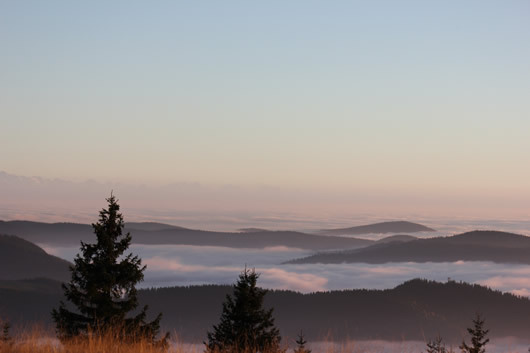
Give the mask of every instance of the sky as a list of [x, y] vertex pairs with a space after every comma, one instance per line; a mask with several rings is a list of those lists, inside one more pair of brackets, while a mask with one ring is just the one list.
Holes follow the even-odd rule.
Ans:
[[[90, 181], [102, 184], [98, 196], [102, 202], [110, 185], [141, 185], [151, 189], [179, 185], [221, 190], [204, 203], [204, 192], [190, 198], [190, 208], [223, 208], [232, 203], [240, 210], [289, 210], [315, 214], [327, 210], [392, 215], [435, 214], [514, 218], [528, 217], [530, 208], [530, 40], [529, 1], [339, 1], [195, 2], [91, 1], [0, 1], [0, 171], [16, 176], [80, 183]], [[275, 202], [271, 195], [284, 195]], [[22, 197], [16, 194], [7, 203]]]

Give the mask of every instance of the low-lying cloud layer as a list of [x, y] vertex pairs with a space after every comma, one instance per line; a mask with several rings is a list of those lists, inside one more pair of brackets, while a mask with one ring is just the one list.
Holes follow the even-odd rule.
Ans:
[[[310, 342], [305, 346], [315, 352], [339, 352], [362, 353], [415, 353], [424, 352], [426, 348], [426, 343], [419, 341], [409, 341], [405, 340], [392, 342], [379, 340], [354, 340], [343, 342], [334, 342], [330, 340], [325, 342]], [[511, 338], [492, 338], [486, 347], [488, 353], [516, 353], [527, 352], [530, 342]], [[193, 353], [202, 353], [204, 350], [204, 344], [186, 344], [176, 343], [177, 350]], [[447, 344], [447, 348], [451, 349], [456, 352], [459, 351], [456, 345]], [[296, 346], [293, 338], [289, 343], [291, 347]], [[434, 339], [434, 337], [426, 337], [426, 340], [430, 339]]]
[[[283, 247], [261, 249], [235, 249], [219, 247], [209, 247], [174, 245], [133, 245], [130, 250], [141, 257], [147, 268], [141, 287], [177, 286], [199, 284], [232, 284], [245, 266], [256, 269], [260, 274], [259, 284], [264, 287], [274, 289], [286, 289], [304, 292], [360, 288], [381, 289], [392, 288], [412, 278], [423, 278], [439, 281], [454, 280], [481, 284], [503, 291], [526, 296], [530, 296], [530, 266], [499, 264], [487, 262], [421, 263], [353, 264], [320, 264], [282, 265], [281, 263], [290, 259], [308, 255], [309, 251]], [[71, 261], [79, 249], [70, 247], [66, 248], [45, 247], [48, 252]]]

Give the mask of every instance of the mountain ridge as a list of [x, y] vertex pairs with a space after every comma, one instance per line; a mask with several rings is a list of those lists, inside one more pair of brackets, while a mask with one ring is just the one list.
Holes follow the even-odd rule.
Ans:
[[[181, 227], [160, 225], [132, 223], [132, 227], [145, 228], [141, 229], [127, 228], [127, 223], [125, 230], [131, 232], [133, 244], [144, 244], [148, 245], [163, 244], [209, 246], [218, 246], [236, 248], [261, 248], [277, 246], [282, 246], [312, 250], [322, 250], [356, 248], [373, 244], [374, 240], [350, 237], [325, 236], [292, 231], [261, 231], [245, 233], [239, 232], [220, 232], [189, 229]], [[2, 221], [0, 225], [0, 233], [13, 234], [32, 242], [40, 244], [70, 246], [78, 246], [80, 241], [91, 242], [95, 239], [91, 225], [72, 223], [50, 223], [23, 221]], [[154, 230], [145, 230], [146, 227]]]
[[322, 230], [317, 234], [330, 235], [357, 235], [374, 233], [378, 233], [382, 234], [387, 233], [400, 233], [423, 232], [432, 232], [436, 230], [420, 224], [407, 221], [388, 221], [364, 225], [345, 228], [327, 229]]
[[464, 233], [445, 237], [438, 237], [401, 242], [378, 243], [363, 248], [350, 250], [330, 252], [324, 252], [298, 259], [288, 260], [286, 264], [325, 263], [360, 263], [379, 264], [393, 262], [444, 262], [467, 261], [489, 261], [499, 263], [513, 263], [530, 264], [530, 237], [517, 234], [498, 231], [472, 231]]

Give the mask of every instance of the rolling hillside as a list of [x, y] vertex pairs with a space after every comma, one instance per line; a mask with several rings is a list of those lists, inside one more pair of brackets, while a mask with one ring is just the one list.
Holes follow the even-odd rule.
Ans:
[[40, 277], [44, 277], [61, 281], [69, 279], [69, 262], [54, 256], [48, 254], [41, 248], [30, 242], [15, 236], [0, 235], [0, 279], [6, 280], [23, 279], [28, 279]]

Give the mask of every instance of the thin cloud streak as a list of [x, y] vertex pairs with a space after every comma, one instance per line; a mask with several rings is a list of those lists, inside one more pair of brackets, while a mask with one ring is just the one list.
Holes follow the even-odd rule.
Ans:
[[[93, 181], [75, 182], [65, 180], [18, 176], [0, 171], [0, 193], [2, 197], [0, 208], [0, 219], [7, 220], [22, 219], [51, 222], [68, 221], [87, 223], [92, 222], [104, 199], [113, 189], [118, 196], [124, 213], [128, 221], [158, 221], [193, 228], [212, 230], [233, 230], [246, 227], [257, 227], [277, 230], [338, 228], [389, 220], [404, 219], [421, 222], [436, 229], [451, 231], [458, 229], [467, 230], [472, 226], [528, 232], [528, 199], [523, 195], [509, 196], [497, 195], [490, 200], [480, 193], [474, 196], [469, 190], [458, 194], [429, 192], [431, 196], [427, 199], [419, 196], [426, 191], [416, 190], [401, 191], [380, 189], [332, 190], [271, 186], [204, 185], [196, 183], [176, 183], [164, 185], [148, 185]], [[484, 221], [477, 217], [490, 217], [498, 221]]]

